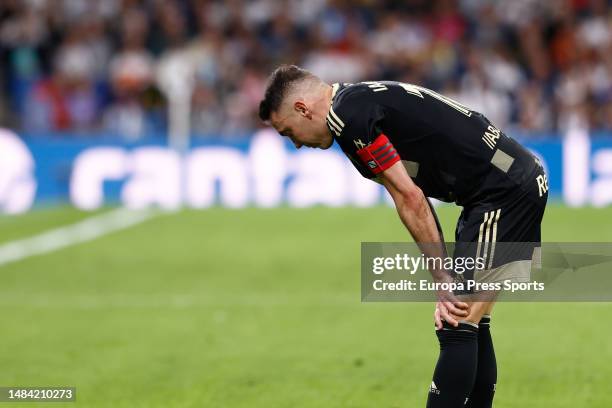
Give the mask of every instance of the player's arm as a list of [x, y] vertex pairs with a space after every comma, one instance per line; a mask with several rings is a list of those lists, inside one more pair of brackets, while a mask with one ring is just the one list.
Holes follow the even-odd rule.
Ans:
[[[427, 257], [445, 257], [446, 253], [442, 237], [429, 204], [421, 189], [411, 179], [401, 161], [398, 153], [388, 137], [384, 133], [380, 133], [368, 144], [355, 152], [359, 159], [369, 170], [385, 187], [394, 201], [399, 217], [423, 252]], [[432, 275], [437, 282], [447, 282], [453, 279], [443, 270], [431, 270]]]
[[[378, 175], [394, 201], [399, 217], [423, 252], [426, 257], [446, 257], [446, 252], [441, 229], [432, 207], [420, 188], [415, 184], [407, 173], [401, 161], [398, 161]], [[457, 320], [452, 316], [468, 316], [467, 303], [459, 302], [450, 292], [442, 291], [437, 293], [439, 299], [434, 315], [438, 329], [442, 327], [441, 318], [453, 325], [458, 325]], [[436, 282], [448, 282], [453, 280], [446, 270], [434, 269], [430, 271]]]
[[[399, 217], [423, 252], [427, 257], [445, 257], [446, 253], [443, 241], [434, 216], [427, 200], [420, 188], [415, 184], [407, 173], [402, 163], [398, 161], [379, 175], [383, 184], [391, 196], [395, 204]], [[445, 270], [432, 270], [431, 272], [435, 280], [439, 282], [448, 282], [453, 280]]]
[[439, 243], [440, 245], [432, 245], [432, 250], [435, 248], [436, 255], [444, 256], [443, 249], [442, 238], [436, 225], [435, 220], [426, 198], [420, 188], [415, 184], [407, 173], [402, 163], [397, 162], [379, 176], [383, 184], [391, 196], [394, 202], [400, 218], [409, 231], [416, 242], [431, 243]]
[[[425, 256], [444, 258], [446, 254], [445, 247], [434, 216], [427, 200], [420, 188], [412, 181], [401, 161], [398, 153], [387, 136], [383, 133], [379, 133], [370, 143], [357, 150], [356, 154], [363, 165], [381, 181], [388, 191], [393, 199], [400, 218], [422, 251]], [[444, 270], [430, 270], [436, 282], [450, 282], [453, 278]]]
[[[448, 316], [448, 310], [445, 305], [443, 301], [438, 301], [434, 313], [434, 320], [436, 329], [443, 329], [443, 321], [442, 317], [444, 311], [446, 316]], [[428, 198], [427, 200], [428, 204], [430, 208], [436, 224], [442, 242], [445, 242], [441, 225], [439, 219], [431, 202]], [[454, 325], [458, 321], [452, 317], [448, 322]]]
[[[341, 130], [341, 138], [344, 144], [343, 149], [356, 165], [361, 174], [368, 178], [376, 177], [380, 179], [393, 198], [400, 218], [424, 254], [429, 257], [444, 257], [446, 253], [442, 236], [437, 227], [435, 218], [427, 200], [420, 188], [414, 184], [400, 160], [399, 154], [383, 131], [388, 113], [381, 102], [385, 98], [394, 98], [385, 92], [372, 91], [371, 87], [356, 86], [348, 90], [331, 108], [329, 120]], [[445, 320], [454, 325], [459, 323], [450, 315], [466, 316], [467, 304], [458, 301], [450, 291], [438, 291], [438, 308]], [[447, 282], [452, 280], [450, 274], [442, 270], [431, 270], [432, 275], [437, 282]]]

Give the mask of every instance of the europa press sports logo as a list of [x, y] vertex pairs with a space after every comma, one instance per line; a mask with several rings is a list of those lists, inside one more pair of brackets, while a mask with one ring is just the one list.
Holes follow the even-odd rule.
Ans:
[[24, 212], [30, 209], [33, 203], [36, 191], [36, 181], [34, 175], [34, 161], [30, 152], [24, 143], [14, 132], [0, 128], [0, 213], [15, 214]]

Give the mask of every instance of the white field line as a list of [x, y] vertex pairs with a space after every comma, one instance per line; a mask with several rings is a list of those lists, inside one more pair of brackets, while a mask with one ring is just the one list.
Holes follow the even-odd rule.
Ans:
[[93, 216], [73, 224], [53, 229], [31, 237], [8, 242], [0, 245], [0, 266], [19, 261], [37, 255], [41, 255], [84, 242], [90, 241], [116, 231], [122, 230], [141, 223], [155, 216], [159, 212], [151, 211], [135, 211], [122, 208], [99, 215]]

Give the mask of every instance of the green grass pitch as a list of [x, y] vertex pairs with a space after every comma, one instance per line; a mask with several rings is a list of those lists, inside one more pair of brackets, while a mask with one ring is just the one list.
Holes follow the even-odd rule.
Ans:
[[[361, 241], [400, 241], [409, 239], [392, 208], [367, 209], [304, 209], [187, 211], [159, 216], [135, 227], [59, 251], [0, 267], [0, 386], [77, 386], [77, 402], [51, 404], [56, 407], [423, 407], [438, 351], [432, 320], [433, 305], [421, 303], [368, 304], [360, 302], [359, 254]], [[491, 325], [500, 369], [495, 408], [611, 407], [612, 351], [610, 320], [612, 305], [599, 303], [506, 303], [497, 305]], [[543, 234], [546, 241], [612, 241], [612, 209], [571, 209], [551, 204], [545, 217]], [[70, 209], [41, 210], [25, 216], [0, 218], [0, 244], [90, 216]], [[458, 211], [447, 206], [439, 210], [447, 237], [451, 237]], [[1, 403], [5, 406], [28, 407], [34, 403]]]

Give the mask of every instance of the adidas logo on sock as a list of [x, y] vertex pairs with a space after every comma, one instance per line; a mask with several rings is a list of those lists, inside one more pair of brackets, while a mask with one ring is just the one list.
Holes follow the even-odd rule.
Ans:
[[432, 381], [429, 391], [431, 393], [432, 393], [439, 395], [440, 393], [440, 389], [439, 391], [434, 381]]

